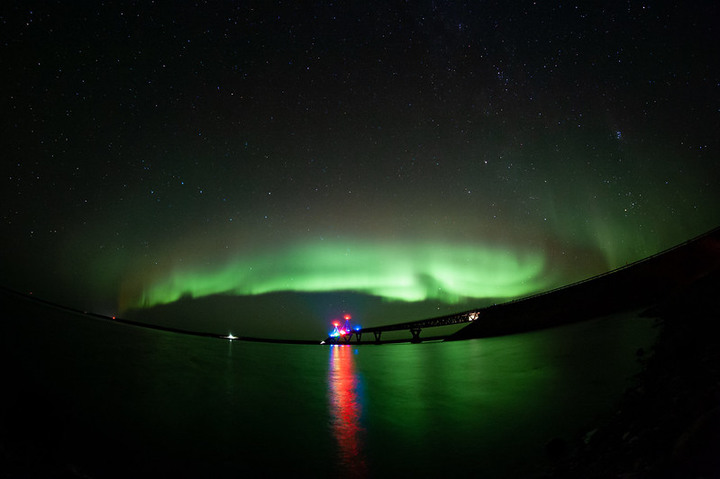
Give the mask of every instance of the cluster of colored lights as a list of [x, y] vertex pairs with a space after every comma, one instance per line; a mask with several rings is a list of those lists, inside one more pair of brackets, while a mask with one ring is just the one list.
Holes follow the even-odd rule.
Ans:
[[359, 331], [362, 326], [358, 325], [351, 327], [350, 323], [351, 317], [348, 313], [343, 317], [344, 321], [342, 324], [338, 319], [332, 322], [334, 329], [330, 333], [330, 337], [341, 337], [350, 334], [354, 331]]

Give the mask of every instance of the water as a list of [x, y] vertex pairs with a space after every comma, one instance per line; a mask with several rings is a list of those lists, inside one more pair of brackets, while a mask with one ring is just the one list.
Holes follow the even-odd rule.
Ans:
[[347, 346], [313, 346], [232, 342], [143, 329], [89, 319], [66, 313], [43, 314], [3, 319], [1, 328], [5, 375], [13, 386], [11, 394], [4, 394], [4, 427], [13, 444], [25, 444], [36, 462], [63, 465], [94, 477], [122, 477], [169, 473], [183, 476], [234, 477], [272, 472], [325, 476], [375, 477], [399, 474], [432, 477], [451, 472], [456, 476], [515, 477], [531, 474], [546, 467], [545, 444], [554, 437], [572, 439], [598, 414], [608, 413], [639, 367], [634, 353], [640, 347], [648, 348], [656, 335], [650, 319], [620, 317], [586, 322], [550, 330], [505, 337], [449, 343]]

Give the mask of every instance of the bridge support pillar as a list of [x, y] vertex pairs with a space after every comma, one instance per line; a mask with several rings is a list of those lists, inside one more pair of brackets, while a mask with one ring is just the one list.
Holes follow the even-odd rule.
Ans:
[[361, 341], [361, 339], [362, 333], [358, 331], [356, 333], [355, 331], [356, 340], [359, 344]]
[[420, 336], [421, 328], [411, 328], [410, 331], [412, 335], [412, 339], [411, 342], [421, 342]]
[[376, 342], [380, 342], [381, 338], [381, 331], [375, 331], [373, 332], [375, 339]]

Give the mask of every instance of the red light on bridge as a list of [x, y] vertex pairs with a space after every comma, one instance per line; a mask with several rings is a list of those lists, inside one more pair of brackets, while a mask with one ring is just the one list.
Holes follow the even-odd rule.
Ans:
[[345, 320], [348, 321], [351, 319], [351, 315], [347, 314], [344, 317]]

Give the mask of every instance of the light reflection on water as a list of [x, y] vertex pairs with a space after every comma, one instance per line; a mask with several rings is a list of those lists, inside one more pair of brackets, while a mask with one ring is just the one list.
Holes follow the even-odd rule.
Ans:
[[91, 477], [156, 477], [233, 477], [238, 470], [254, 477], [272, 472], [296, 477], [383, 476], [443, 477], [451, 471], [455, 477], [523, 477], [546, 466], [545, 443], [556, 437], [571, 440], [597, 413], [608, 413], [625, 386], [626, 379], [639, 370], [635, 354], [638, 347], [648, 348], [655, 334], [651, 319], [624, 317], [586, 322], [522, 335], [457, 342], [376, 346], [339, 345], [330, 347], [227, 342], [135, 328], [62, 314], [30, 311], [12, 321], [0, 321], [0, 353], [8, 387], [0, 399], [0, 421], [13, 419], [16, 429], [5, 437], [23, 434], [28, 423], [63, 436], [63, 441], [47, 441], [52, 456], [87, 468]]
[[367, 472], [367, 465], [363, 450], [365, 435], [365, 430], [361, 423], [363, 408], [362, 388], [361, 379], [355, 369], [353, 354], [353, 347], [348, 345], [332, 345], [330, 350], [328, 381], [329, 410], [331, 419], [331, 429], [337, 444], [339, 454], [338, 463], [344, 475], [351, 475], [357, 477], [365, 477]]

